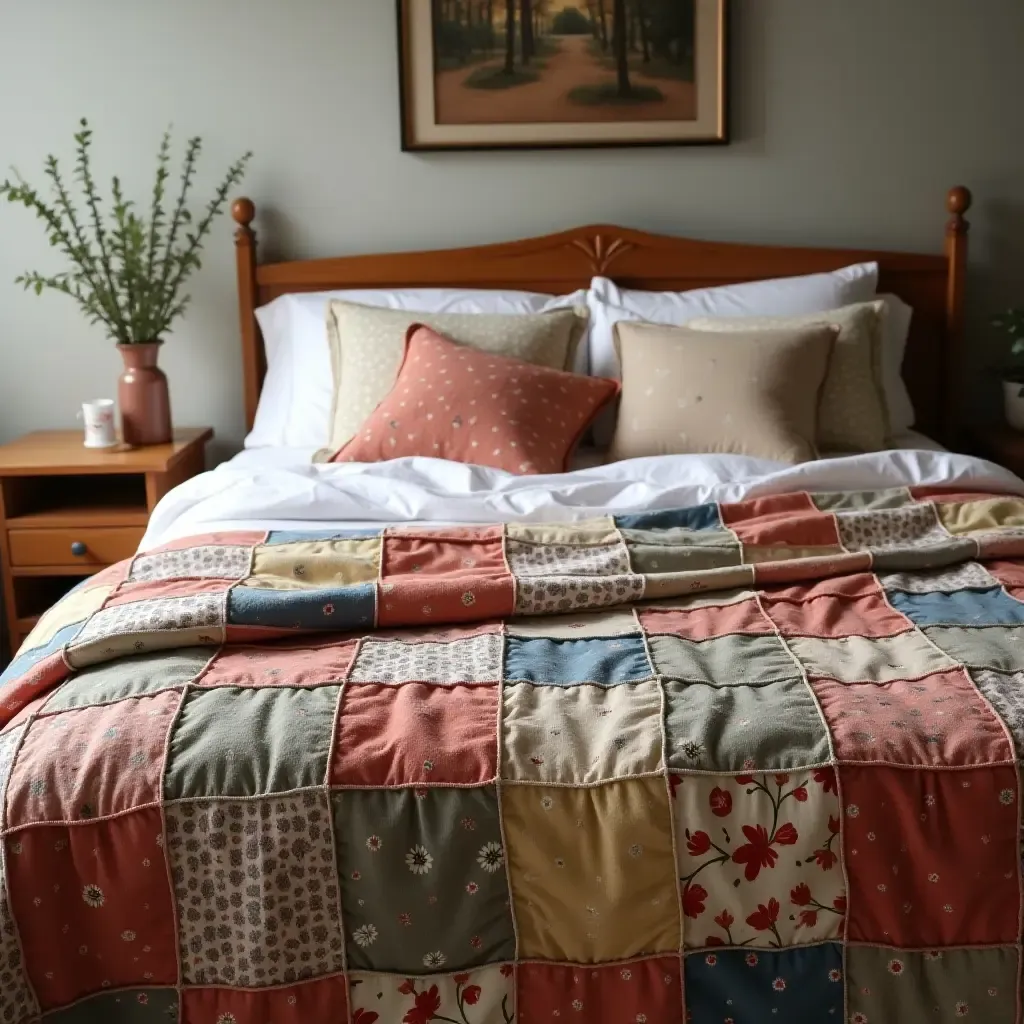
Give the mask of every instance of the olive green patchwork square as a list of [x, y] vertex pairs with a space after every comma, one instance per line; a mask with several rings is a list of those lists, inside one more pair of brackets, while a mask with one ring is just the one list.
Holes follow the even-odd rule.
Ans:
[[165, 780], [166, 799], [209, 797], [250, 797], [324, 785], [327, 775], [334, 720], [341, 687], [322, 687], [313, 689], [224, 687], [190, 692], [172, 734]]
[[333, 793], [332, 803], [349, 968], [411, 975], [464, 969], [515, 957], [515, 945], [496, 790], [492, 785], [483, 787], [386, 790], [347, 790]]
[[177, 649], [122, 658], [87, 668], [70, 676], [52, 696], [44, 708], [48, 712], [98, 705], [181, 687], [191, 682], [199, 675], [216, 652], [216, 648], [185, 647]]
[[991, 1024], [1014, 1024], [1016, 1016], [1017, 952], [1013, 947], [969, 948], [914, 952], [893, 948], [856, 945], [847, 950], [847, 967], [850, 1020], [855, 1023], [895, 1022], [910, 1024], [953, 1021], [963, 1019]]
[[856, 511], [871, 511], [900, 508], [917, 503], [907, 487], [892, 488], [868, 491], [856, 491], [824, 492], [811, 494], [811, 500], [820, 512]]
[[670, 769], [727, 772], [749, 770], [752, 764], [759, 770], [774, 771], [796, 769], [827, 762], [830, 756], [827, 732], [812, 695], [803, 680], [791, 680], [763, 685], [718, 687], [697, 683], [666, 682], [666, 714], [667, 758]]
[[743, 559], [741, 546], [732, 533], [722, 530], [693, 531], [680, 528], [662, 530], [622, 529], [630, 555], [633, 571], [642, 574], [696, 571], [740, 565]]
[[649, 646], [657, 674], [681, 681], [705, 683], [716, 686], [757, 685], [801, 678], [798, 667], [777, 636], [762, 636], [731, 635], [697, 642], [674, 636], [654, 636], [649, 638]]
[[1024, 627], [1018, 626], [957, 627], [953, 626], [927, 626], [922, 631], [933, 644], [955, 661], [969, 668], [988, 669], [1011, 673], [1024, 669]]

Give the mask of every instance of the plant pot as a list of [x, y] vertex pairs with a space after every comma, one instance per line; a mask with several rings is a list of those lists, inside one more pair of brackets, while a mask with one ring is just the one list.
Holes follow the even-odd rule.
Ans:
[[1008, 424], [1016, 430], [1024, 431], [1024, 382], [1004, 380], [1003, 385], [1005, 418]]
[[125, 444], [139, 446], [167, 443], [173, 439], [167, 378], [157, 365], [160, 341], [117, 345], [122, 356], [125, 369], [118, 382], [118, 400], [122, 423], [122, 437]]

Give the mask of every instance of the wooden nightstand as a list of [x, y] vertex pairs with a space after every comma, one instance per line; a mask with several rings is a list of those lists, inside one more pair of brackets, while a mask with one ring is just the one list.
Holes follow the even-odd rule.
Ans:
[[176, 431], [170, 444], [137, 448], [86, 449], [80, 431], [46, 431], [29, 434], [0, 448], [0, 563], [11, 653], [15, 653], [42, 613], [86, 576], [135, 553], [155, 504], [173, 487], [205, 470], [204, 447], [214, 434], [210, 428], [184, 428]]
[[972, 446], [975, 454], [1003, 466], [1018, 476], [1024, 478], [1024, 434], [1002, 424], [974, 429], [971, 434]]

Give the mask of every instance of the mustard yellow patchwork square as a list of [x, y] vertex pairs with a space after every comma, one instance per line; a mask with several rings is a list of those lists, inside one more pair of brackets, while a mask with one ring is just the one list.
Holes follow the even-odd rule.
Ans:
[[114, 587], [108, 585], [82, 589], [68, 595], [44, 613], [24, 642], [23, 649], [28, 650], [46, 645], [62, 629], [77, 622], [82, 622], [101, 609]]
[[621, 538], [612, 518], [607, 516], [581, 520], [570, 523], [556, 524], [541, 524], [511, 523], [506, 527], [509, 540], [535, 544], [554, 545], [602, 545], [621, 543]]
[[938, 516], [945, 529], [955, 535], [1013, 527], [1024, 527], [1024, 499], [1012, 496], [1002, 496], [973, 501], [959, 502], [937, 502]]
[[341, 539], [295, 542], [277, 545], [260, 545], [254, 554], [252, 574], [244, 585], [278, 589], [313, 588], [347, 585], [375, 581], [379, 573], [381, 545], [381, 538]]
[[678, 951], [680, 941], [680, 916], [672, 843], [672, 820], [664, 777], [623, 780], [589, 788], [554, 787], [506, 784], [502, 790], [507, 852], [522, 957], [596, 964], [651, 953]]

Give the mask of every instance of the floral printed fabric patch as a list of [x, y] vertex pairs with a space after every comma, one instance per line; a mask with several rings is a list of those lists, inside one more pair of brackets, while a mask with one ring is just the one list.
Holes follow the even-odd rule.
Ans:
[[846, 904], [839, 836], [841, 815], [835, 775], [831, 767], [791, 773], [741, 775], [736, 777], [672, 776], [686, 948], [733, 945], [767, 948], [805, 944], [842, 936]]
[[353, 1024], [387, 1024], [392, 1021], [407, 1024], [429, 1024], [438, 1020], [455, 1024], [512, 1024], [516, 1021], [513, 968], [509, 963], [480, 969], [424, 978], [403, 978], [399, 976], [355, 972], [352, 977], [350, 998], [353, 1008]]

